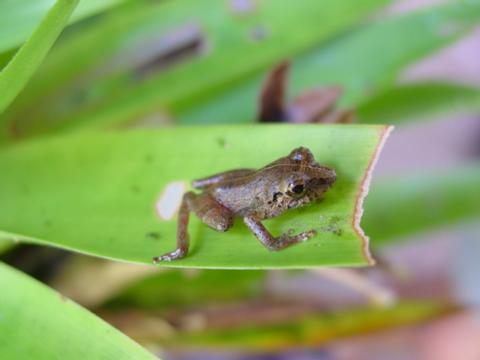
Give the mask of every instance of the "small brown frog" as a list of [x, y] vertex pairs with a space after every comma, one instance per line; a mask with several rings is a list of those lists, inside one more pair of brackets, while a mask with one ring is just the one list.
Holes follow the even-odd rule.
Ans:
[[295, 235], [287, 233], [277, 237], [272, 236], [262, 224], [261, 220], [275, 217], [289, 209], [303, 206], [316, 200], [336, 182], [336, 174], [334, 170], [318, 164], [310, 151], [306, 148], [301, 147], [294, 150], [289, 154], [258, 170], [252, 169], [241, 169], [224, 172], [205, 178], [193, 181], [192, 186], [203, 191], [199, 194], [190, 191], [184, 194], [180, 208], [177, 229], [177, 249], [173, 251], [153, 259], [155, 263], [162, 261], [169, 261], [185, 257], [189, 247], [189, 240], [187, 231], [189, 212], [193, 211], [200, 219], [204, 223], [215, 230], [225, 232], [233, 225], [234, 216], [242, 217], [247, 226], [268, 250], [276, 251], [297, 243], [305, 241], [312, 237], [316, 232], [311, 230]]

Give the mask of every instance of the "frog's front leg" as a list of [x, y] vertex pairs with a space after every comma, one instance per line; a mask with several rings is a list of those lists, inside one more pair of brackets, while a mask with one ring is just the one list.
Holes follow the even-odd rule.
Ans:
[[253, 216], [244, 216], [244, 221], [247, 226], [254, 234], [257, 238], [268, 250], [273, 251], [277, 251], [297, 243], [303, 242], [307, 240], [316, 234], [316, 231], [313, 229], [296, 235], [284, 234], [277, 238], [273, 237], [260, 221]]
[[182, 199], [177, 226], [177, 248], [173, 251], [167, 253], [152, 259], [156, 263], [163, 261], [169, 261], [182, 258], [187, 255], [189, 247], [189, 236], [187, 231], [189, 216], [189, 212], [192, 211], [199, 217], [201, 221], [210, 227], [218, 231], [227, 231], [233, 224], [233, 214], [226, 208], [217, 202], [213, 197], [206, 193], [198, 194], [191, 192], [187, 192]]

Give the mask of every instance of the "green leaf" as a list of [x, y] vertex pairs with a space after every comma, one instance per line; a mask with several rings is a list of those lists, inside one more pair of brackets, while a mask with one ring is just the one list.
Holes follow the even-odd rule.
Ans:
[[[2, 203], [0, 210], [0, 238], [11, 238], [54, 245], [98, 256], [151, 264], [152, 257], [174, 249], [177, 220], [160, 220], [155, 211], [156, 204], [167, 186], [179, 181], [186, 183], [193, 179], [230, 169], [250, 167], [257, 168], [286, 155], [294, 148], [302, 145], [310, 148], [319, 162], [335, 169], [338, 176], [337, 184], [327, 192], [323, 201], [301, 209], [293, 210], [264, 223], [276, 235], [292, 229], [298, 232], [313, 228], [319, 233], [308, 242], [274, 253], [267, 251], [239, 221], [228, 233], [220, 233], [210, 229], [193, 216], [189, 228], [193, 245], [188, 257], [165, 265], [184, 267], [233, 268], [299, 268], [323, 265], [364, 265], [369, 262], [367, 242], [360, 229], [355, 226], [360, 217], [361, 203], [369, 182], [369, 171], [390, 128], [383, 126], [363, 125], [333, 126], [264, 126], [255, 126], [184, 128], [102, 134], [82, 134], [28, 142], [3, 149], [0, 153], [0, 166], [4, 171], [0, 180], [0, 196]], [[173, 211], [178, 205], [178, 201], [168, 205]]]
[[[0, 29], [3, 29], [0, 33], [0, 53], [13, 49], [26, 40], [41, 21], [48, 11], [54, 4], [56, 0], [2, 0], [0, 3]], [[126, 0], [81, 0], [80, 4], [71, 17], [70, 22], [76, 21], [99, 12], [118, 3]]]
[[[105, 304], [109, 307], [133, 307], [145, 309], [154, 309], [188, 307], [196, 307], [210, 303], [225, 303], [237, 301], [243, 301], [262, 295], [266, 275], [266, 271], [232, 271], [226, 272], [222, 270], [204, 270], [197, 274], [188, 274], [178, 271], [166, 271], [152, 275], [135, 282]], [[233, 287], [227, 284], [236, 284]]]
[[4, 239], [0, 239], [0, 255], [7, 251], [14, 246], [14, 243], [11, 241]]
[[[480, 5], [476, 3], [469, 4], [465, 3], [434, 7], [428, 10], [380, 20], [359, 28], [323, 46], [296, 57], [293, 63], [293, 70], [289, 81], [291, 93], [296, 95], [303, 90], [324, 85], [341, 85], [344, 89], [341, 106], [354, 107], [390, 87], [398, 75], [406, 66], [451, 43], [464, 34], [480, 21]], [[187, 124], [231, 122], [236, 123], [255, 120], [258, 93], [265, 75], [261, 74], [244, 81], [228, 91], [223, 90], [199, 103], [184, 103], [180, 97], [172, 104], [181, 123]], [[420, 113], [424, 104], [418, 104]]]
[[357, 112], [359, 119], [362, 123], [383, 123], [387, 118], [390, 123], [398, 123], [407, 121], [431, 118], [437, 115], [443, 115], [460, 112], [474, 111], [480, 109], [480, 88], [452, 84], [432, 83], [423, 83], [406, 85], [390, 88], [374, 97], [363, 103], [357, 108]]
[[5, 290], [0, 298], [0, 352], [3, 359], [54, 359], [58, 358], [75, 359], [155, 359], [157, 358], [130, 339], [86, 310], [61, 295], [23, 274], [5, 265], [0, 262], [0, 287]]
[[63, 29], [66, 24], [68, 19], [78, 3], [79, 0], [58, 0], [45, 17], [30, 37], [14, 56], [4, 69], [0, 73], [0, 114], [5, 110], [26, 84], [37, 68]]
[[440, 303], [424, 301], [425, 302], [406, 302], [390, 308], [376, 308], [356, 309], [333, 313], [302, 316], [288, 324], [276, 324], [269, 326], [251, 326], [238, 329], [197, 332], [193, 334], [184, 334], [176, 339], [171, 341], [170, 345], [181, 345], [185, 348], [187, 344], [194, 348], [200, 345], [227, 348], [259, 350], [265, 351], [269, 350], [290, 348], [294, 346], [317, 346], [332, 340], [358, 334], [364, 334], [368, 331], [381, 330], [419, 322], [434, 318], [448, 311], [448, 307]]
[[402, 238], [406, 239], [413, 235], [430, 230], [453, 225], [463, 222], [474, 221], [480, 219], [480, 164], [476, 163], [471, 166], [415, 175], [405, 176], [400, 179], [385, 180], [380, 183], [372, 185], [371, 195], [367, 198], [365, 216], [362, 222], [374, 245], [378, 246], [387, 241]]
[[401, 303], [395, 306], [383, 308], [367, 307], [320, 313], [317, 311], [291, 317], [290, 321], [278, 321], [268, 324], [257, 323], [237, 325], [230, 327], [208, 328], [208, 324], [198, 329], [166, 333], [159, 318], [153, 314], [146, 313], [143, 317], [137, 312], [133, 321], [123, 323], [122, 330], [129, 334], [141, 343], [148, 343], [151, 339], [155, 339], [166, 348], [197, 349], [201, 348], [206, 349], [210, 348], [249, 351], [277, 351], [294, 347], [317, 347], [332, 341], [350, 336], [363, 335], [368, 332], [385, 330], [430, 320], [452, 311], [451, 307], [441, 302], [433, 301], [410, 301]]
[[[168, 2], [153, 5], [149, 2], [135, 2], [126, 4], [99, 21], [83, 28], [58, 47], [28, 91], [8, 114], [8, 120], [24, 133], [31, 134], [48, 130], [124, 122], [171, 107], [212, 98], [254, 74], [263, 71], [279, 60], [308, 50], [362, 19], [367, 14], [386, 2], [386, 0], [360, 0], [353, 3], [347, 0], [299, 0], [295, 2], [271, 0], [266, 0], [250, 14], [241, 16], [228, 11], [223, 0]], [[157, 68], [153, 65], [162, 61], [162, 57], [180, 35], [187, 33], [197, 33], [203, 45], [201, 51], [188, 58], [166, 67]], [[147, 77], [144, 73], [146, 66], [151, 69]], [[245, 106], [256, 106], [253, 101]], [[303, 26], [291, 26], [300, 22]]]

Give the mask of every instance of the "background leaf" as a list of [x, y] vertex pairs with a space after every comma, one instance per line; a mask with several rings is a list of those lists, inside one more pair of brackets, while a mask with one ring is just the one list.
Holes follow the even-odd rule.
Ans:
[[435, 83], [423, 83], [421, 84], [409, 84], [391, 88], [381, 93], [358, 106], [357, 113], [360, 121], [366, 123], [384, 123], [388, 118], [388, 122], [397, 124], [403, 122], [422, 119], [428, 119], [438, 115], [446, 116], [453, 113], [474, 111], [480, 109], [480, 88], [459, 85]]
[[[110, 308], [117, 308], [134, 307], [144, 309], [152, 309], [156, 310], [186, 307], [197, 307], [211, 303], [228, 303], [242, 301], [259, 297], [264, 291], [265, 279], [268, 272], [262, 271], [238, 271], [204, 270], [196, 274], [189, 274], [179, 271], [166, 271], [149, 276], [127, 287], [105, 305]], [[235, 284], [234, 288], [227, 284]], [[177, 289], [173, 293], [171, 289]]]
[[168, 349], [194, 350], [200, 348], [245, 351], [276, 351], [302, 347], [317, 347], [348, 336], [364, 335], [369, 332], [380, 331], [387, 331], [392, 328], [419, 323], [429, 320], [452, 311], [451, 307], [438, 301], [406, 301], [391, 307], [382, 308], [368, 307], [361, 307], [339, 311], [309, 312], [292, 317], [289, 321], [276, 322], [271, 324], [247, 324], [206, 329], [202, 327], [198, 330], [194, 328], [167, 334], [162, 328], [162, 319], [151, 313], [146, 313], [143, 317], [138, 314], [132, 321], [121, 324], [121, 329], [142, 343], [148, 343], [155, 339], [160, 342]]
[[[355, 206], [360, 196], [360, 188], [369, 167], [388, 128], [384, 126], [256, 126], [182, 128], [112, 134], [87, 134], [35, 141], [6, 148], [0, 154], [0, 167], [6, 171], [0, 180], [0, 196], [2, 203], [0, 210], [0, 237], [21, 239], [55, 245], [100, 256], [150, 264], [152, 257], [173, 249], [175, 244], [176, 220], [160, 221], [155, 212], [155, 205], [166, 185], [174, 181], [188, 182], [192, 179], [235, 168], [263, 166], [280, 157], [285, 156], [294, 148], [301, 145], [309, 147], [320, 162], [335, 169], [338, 175], [337, 184], [327, 192], [323, 201], [314, 205], [290, 211], [265, 223], [274, 235], [292, 228], [297, 232], [312, 228], [316, 228], [319, 234], [306, 243], [275, 253], [268, 252], [240, 223], [224, 234], [213, 231], [202, 224], [193, 216], [189, 227], [193, 244], [189, 257], [166, 264], [170, 266], [240, 268], [305, 267], [324, 265], [363, 265], [367, 262], [364, 242], [352, 226]], [[281, 146], [271, 139], [281, 139]]]
[[[15, 48], [27, 39], [51, 7], [55, 4], [55, 0], [37, 0], [33, 1], [27, 0], [2, 0], [0, 3], [0, 27], [2, 30], [0, 33], [0, 53], [8, 51]], [[88, 16], [92, 15], [116, 4], [123, 2], [124, 0], [81, 0], [79, 6], [74, 12], [69, 22], [82, 19]]]
[[[386, 0], [360, 0], [353, 3], [346, 0], [300, 0], [292, 2], [265, 0], [248, 15], [235, 14], [223, 1], [198, 0], [153, 4], [149, 1], [139, 1], [126, 4], [74, 35], [58, 47], [28, 91], [7, 115], [8, 121], [23, 135], [49, 130], [72, 129], [76, 127], [105, 125], [127, 122], [161, 111], [169, 113], [180, 106], [212, 99], [255, 74], [259, 74], [279, 60], [308, 50], [362, 19], [371, 11], [386, 3]], [[194, 53], [167, 66], [161, 66], [165, 55], [177, 43], [181, 44], [183, 38], [190, 39], [187, 43], [194, 47], [194, 39], [201, 43]], [[255, 107], [255, 101], [242, 103], [246, 106]], [[301, 21], [303, 26], [290, 26]], [[234, 114], [226, 114], [222, 118], [227, 119]]]
[[470, 166], [460, 167], [453, 170], [411, 175], [396, 179], [385, 180], [381, 183], [373, 184], [371, 193], [366, 202], [365, 211], [365, 216], [362, 223], [366, 230], [371, 236], [373, 245], [381, 245], [387, 241], [413, 235], [417, 233], [464, 222], [477, 220], [480, 216], [480, 164], [474, 164]]
[[9, 291], [3, 291], [0, 302], [0, 354], [3, 359], [55, 359], [59, 358], [78, 359], [92, 358], [105, 359], [158, 359], [112, 327], [71, 301], [25, 275], [5, 265], [0, 262], [0, 287]]
[[[301, 90], [326, 85], [341, 85], [344, 89], [341, 106], [346, 107], [354, 107], [390, 87], [405, 67], [433, 52], [451, 43], [471, 29], [480, 19], [480, 3], [458, 3], [439, 6], [426, 10], [405, 15], [385, 18], [356, 29], [323, 45], [299, 55], [294, 59], [292, 73], [290, 79], [290, 90], [292, 95], [297, 95]], [[205, 99], [197, 103], [184, 103], [180, 98], [172, 105], [181, 123], [189, 124], [208, 123], [222, 123], [226, 121], [233, 123], [254, 121], [258, 94], [265, 73], [247, 80], [228, 91], [219, 92], [213, 97]], [[388, 117], [382, 121], [391, 121]]]
[[33, 74], [66, 24], [68, 19], [78, 3], [78, 0], [58, 0], [45, 17], [37, 28], [23, 46], [19, 50], [8, 64], [0, 73], [0, 115], [26, 84], [29, 79]]

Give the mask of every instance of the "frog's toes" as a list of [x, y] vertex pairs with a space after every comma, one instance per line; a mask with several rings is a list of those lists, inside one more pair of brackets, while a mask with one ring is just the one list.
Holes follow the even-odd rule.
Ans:
[[161, 255], [163, 256], [158, 256], [153, 258], [153, 263], [157, 264], [163, 261], [171, 261], [172, 259], [173, 258], [169, 255]]
[[223, 232], [227, 231], [230, 227], [230, 224], [226, 222], [219, 222], [215, 225], [215, 229], [218, 231]]
[[177, 259], [183, 258], [186, 254], [186, 252], [181, 250], [182, 249], [176, 249], [176, 250], [169, 253], [165, 254], [161, 256], [155, 257], [153, 258], [153, 262], [156, 264], [163, 261], [171, 261]]

